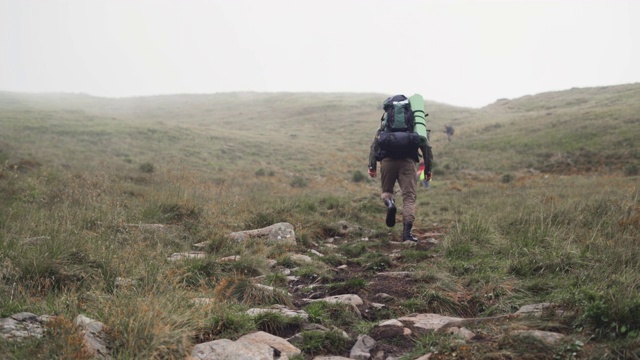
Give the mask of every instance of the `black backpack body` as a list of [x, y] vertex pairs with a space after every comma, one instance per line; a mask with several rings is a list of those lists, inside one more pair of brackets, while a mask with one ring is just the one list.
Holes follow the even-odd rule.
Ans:
[[403, 95], [396, 95], [386, 99], [383, 103], [383, 107], [384, 113], [381, 119], [381, 128], [376, 139], [378, 146], [378, 152], [375, 156], [379, 161], [386, 157], [397, 158], [404, 158], [408, 157], [418, 159], [417, 150], [420, 144], [420, 139], [418, 134], [414, 131], [415, 119], [413, 111], [411, 109], [409, 99]]

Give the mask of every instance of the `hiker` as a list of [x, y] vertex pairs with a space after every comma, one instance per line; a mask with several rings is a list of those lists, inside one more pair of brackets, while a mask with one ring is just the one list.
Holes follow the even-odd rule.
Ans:
[[454, 129], [452, 125], [448, 124], [449, 125], [445, 125], [445, 130], [447, 135], [448, 141], [451, 141], [451, 138], [454, 134]]
[[[410, 124], [405, 131], [389, 130], [390, 122], [397, 123], [398, 113], [403, 113], [396, 110], [394, 115], [393, 107], [403, 103], [407, 98], [401, 95], [388, 98], [383, 104], [385, 111], [381, 120], [381, 125], [377, 131], [370, 149], [368, 175], [374, 179], [377, 175], [377, 162], [380, 161], [381, 197], [386, 207], [386, 223], [387, 227], [394, 227], [396, 220], [395, 216], [397, 210], [394, 197], [394, 188], [397, 181], [401, 190], [403, 205], [402, 211], [403, 231], [402, 239], [417, 242], [417, 240], [411, 233], [415, 218], [415, 210], [417, 181], [416, 174], [416, 164], [420, 159], [419, 148], [425, 163], [425, 180], [431, 180], [432, 158], [432, 152], [427, 138], [422, 146], [419, 141], [412, 140], [419, 135], [413, 132], [415, 123]], [[413, 114], [410, 108], [404, 111], [413, 119]], [[389, 120], [392, 116], [395, 120]]]

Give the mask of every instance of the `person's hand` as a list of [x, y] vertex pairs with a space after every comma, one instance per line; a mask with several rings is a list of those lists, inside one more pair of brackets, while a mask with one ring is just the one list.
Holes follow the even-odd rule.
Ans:
[[371, 178], [375, 178], [377, 175], [377, 173], [375, 169], [370, 169], [369, 168], [368, 173]]
[[431, 172], [425, 172], [425, 180], [430, 181], [432, 179], [432, 175]]

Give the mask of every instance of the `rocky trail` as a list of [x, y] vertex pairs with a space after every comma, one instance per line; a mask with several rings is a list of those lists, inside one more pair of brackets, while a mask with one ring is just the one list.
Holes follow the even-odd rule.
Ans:
[[[583, 345], [580, 341], [566, 336], [569, 331], [563, 320], [571, 316], [555, 305], [547, 303], [526, 305], [510, 313], [482, 316], [481, 309], [487, 303], [476, 300], [472, 292], [459, 283], [443, 292], [438, 273], [414, 272], [415, 263], [408, 255], [420, 256], [421, 260], [435, 264], [444, 261], [433, 249], [437, 248], [444, 229], [418, 229], [419, 242], [399, 242], [378, 237], [354, 239], [347, 235], [353, 231], [353, 225], [341, 224], [342, 232], [303, 254], [290, 254], [291, 264], [279, 264], [276, 260], [269, 261], [274, 273], [282, 274], [286, 280], [285, 286], [263, 285], [264, 275], [252, 279], [256, 289], [271, 294], [282, 294], [283, 304], [251, 308], [246, 312], [252, 316], [273, 312], [283, 318], [297, 319], [286, 326], [271, 327], [233, 339], [221, 339], [212, 334], [200, 334], [189, 356], [193, 359], [314, 359], [319, 360], [356, 359], [367, 360], [476, 358], [479, 353], [493, 359], [538, 358], [573, 350]], [[333, 274], [330, 281], [311, 273], [298, 274], [298, 265], [313, 265], [326, 256], [321, 251], [335, 249], [348, 242], [355, 245], [359, 242], [369, 245], [358, 249], [372, 253], [375, 260], [367, 263], [352, 261], [345, 254], [342, 263], [331, 267]], [[47, 336], [47, 326], [56, 316], [19, 313], [0, 320], [0, 335], [12, 341], [20, 341], [25, 338]], [[79, 314], [74, 323], [83, 337], [86, 348], [98, 359], [111, 359], [108, 326]], [[236, 241], [296, 242], [292, 224], [280, 223], [269, 227], [230, 234]], [[185, 261], [208, 256], [204, 250], [169, 255], [167, 261]], [[207, 305], [220, 299], [188, 299], [196, 304]], [[321, 344], [313, 348], [308, 345], [311, 334], [319, 338]], [[222, 262], [240, 261], [238, 255], [217, 259]], [[162, 226], [151, 224], [147, 230], [162, 231]], [[122, 287], [135, 280], [118, 279]], [[323, 319], [331, 319], [330, 326], [323, 325]], [[424, 294], [430, 285], [438, 289]], [[201, 249], [207, 244], [195, 244]]]

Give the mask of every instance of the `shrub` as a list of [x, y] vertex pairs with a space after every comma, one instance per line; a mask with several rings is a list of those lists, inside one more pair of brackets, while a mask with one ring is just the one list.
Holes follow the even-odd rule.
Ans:
[[222, 279], [214, 291], [216, 298], [222, 301], [235, 301], [242, 304], [252, 306], [259, 305], [282, 304], [290, 305], [291, 301], [288, 293], [280, 289], [267, 287], [253, 283], [252, 279], [234, 277]]
[[297, 316], [293, 317], [285, 316], [273, 311], [265, 312], [259, 314], [254, 317], [254, 322], [258, 330], [264, 331], [273, 335], [283, 337], [290, 337], [300, 330], [304, 320], [302, 317]]
[[391, 261], [390, 257], [384, 254], [371, 252], [364, 255], [364, 259], [365, 263], [363, 267], [368, 270], [375, 272], [385, 271], [391, 267]]
[[515, 177], [511, 174], [504, 174], [501, 179], [501, 182], [504, 183], [510, 183], [514, 181], [515, 179]]
[[345, 352], [349, 347], [351, 342], [350, 339], [344, 337], [341, 331], [337, 330], [326, 331], [328, 332], [316, 331], [309, 331], [301, 333], [302, 339], [302, 343], [299, 347], [303, 353], [312, 356], [327, 354], [333, 354]]
[[635, 164], [628, 164], [630, 165], [626, 165], [624, 169], [624, 174], [627, 176], [635, 176], [639, 174], [640, 174], [640, 170], [638, 166]]
[[221, 265], [213, 261], [204, 261], [195, 260], [186, 263], [185, 269], [187, 273], [183, 276], [182, 281], [186, 286], [193, 287], [197, 287], [205, 285], [210, 286], [214, 285], [221, 274]]
[[251, 217], [244, 223], [245, 227], [254, 229], [266, 227], [274, 224], [287, 221], [291, 215], [290, 215], [289, 211], [283, 208], [274, 208], [266, 210], [259, 210], [251, 214]]
[[296, 188], [303, 188], [308, 186], [308, 180], [305, 178], [298, 176], [297, 176], [291, 181], [290, 186]]
[[236, 339], [241, 336], [256, 330], [256, 325], [251, 316], [236, 309], [223, 307], [214, 315], [205, 322], [209, 323], [203, 328], [197, 331], [197, 336], [202, 343], [213, 339], [225, 338], [232, 339]]
[[366, 287], [367, 283], [364, 279], [354, 278], [341, 283], [333, 283], [327, 285], [328, 289], [330, 295], [349, 294], [353, 294], [358, 292]]
[[360, 242], [358, 243], [347, 243], [340, 245], [338, 249], [342, 254], [348, 258], [356, 258], [362, 255], [367, 252], [367, 247], [364, 243]]
[[358, 170], [354, 171], [352, 177], [352, 182], [353, 182], [357, 183], [366, 180], [366, 175], [362, 172]]
[[330, 303], [323, 301], [316, 301], [307, 305], [304, 309], [309, 316], [309, 322], [318, 323], [324, 326], [332, 326], [343, 327], [352, 325], [360, 320], [360, 316], [356, 313], [354, 308], [350, 305], [339, 303]]
[[331, 281], [335, 274], [332, 269], [327, 266], [321, 262], [315, 262], [311, 263], [305, 263], [298, 267], [295, 271], [295, 275], [307, 280], [312, 281]]
[[319, 260], [331, 266], [335, 267], [343, 265], [347, 263], [347, 261], [346, 257], [335, 254], [328, 254], [330, 255], [326, 255], [323, 257], [319, 258]]
[[265, 176], [266, 174], [265, 170], [263, 168], [259, 168], [261, 169], [256, 170], [255, 175], [258, 176]]
[[112, 348], [112, 358], [117, 359], [164, 359], [181, 358], [188, 349], [193, 332], [200, 321], [196, 319], [195, 308], [189, 302], [184, 300], [185, 292], [166, 292], [171, 288], [159, 285], [153, 292], [139, 293], [135, 290], [124, 292], [110, 299], [97, 299], [96, 307], [100, 309], [97, 318], [109, 325], [107, 330]]
[[154, 164], [147, 162], [140, 164], [139, 169], [141, 172], [146, 173], [153, 173], [155, 170]]

